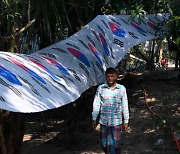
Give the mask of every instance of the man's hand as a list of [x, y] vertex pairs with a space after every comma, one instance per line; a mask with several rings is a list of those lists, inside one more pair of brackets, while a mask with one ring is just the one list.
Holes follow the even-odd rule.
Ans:
[[96, 129], [97, 126], [96, 121], [93, 121], [92, 123], [93, 129]]
[[125, 123], [124, 126], [124, 130], [127, 131], [128, 129], [128, 123]]

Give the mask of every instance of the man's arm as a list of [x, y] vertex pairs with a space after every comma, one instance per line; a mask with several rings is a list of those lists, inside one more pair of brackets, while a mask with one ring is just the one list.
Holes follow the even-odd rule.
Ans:
[[126, 132], [128, 128], [129, 116], [129, 112], [128, 101], [126, 89], [124, 86], [123, 92], [122, 105], [122, 109], [124, 121], [124, 124], [123, 125]]

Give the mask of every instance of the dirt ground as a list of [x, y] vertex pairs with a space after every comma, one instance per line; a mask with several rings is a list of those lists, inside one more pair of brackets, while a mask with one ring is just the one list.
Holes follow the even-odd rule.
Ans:
[[[176, 143], [172, 135], [176, 133], [176, 139], [180, 140], [180, 79], [178, 79], [178, 71], [168, 70], [160, 70], [158, 71], [152, 71], [141, 73], [131, 74], [124, 79], [124, 80], [120, 82], [126, 86], [129, 101], [130, 115], [129, 129], [127, 133], [123, 131], [122, 138], [122, 154], [178, 154], [178, 151]], [[91, 126], [91, 119], [92, 103], [96, 88], [95, 86], [82, 95], [82, 97], [75, 102], [57, 109], [47, 111], [39, 113], [29, 114], [25, 114], [26, 124], [24, 139], [22, 147], [22, 154], [66, 154], [103, 154], [100, 144], [99, 133], [99, 125], [96, 130], [93, 130]], [[171, 130], [172, 127], [174, 131]]]

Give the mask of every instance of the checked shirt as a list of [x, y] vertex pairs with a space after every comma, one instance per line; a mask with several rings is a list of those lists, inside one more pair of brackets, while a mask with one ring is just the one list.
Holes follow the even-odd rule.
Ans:
[[94, 100], [93, 105], [92, 120], [96, 121], [99, 113], [100, 115], [99, 123], [108, 126], [114, 126], [121, 125], [123, 122], [128, 124], [129, 118], [128, 100], [127, 97], [126, 88], [122, 85], [116, 83], [116, 86], [112, 89], [111, 90], [107, 84], [103, 84], [98, 87]]

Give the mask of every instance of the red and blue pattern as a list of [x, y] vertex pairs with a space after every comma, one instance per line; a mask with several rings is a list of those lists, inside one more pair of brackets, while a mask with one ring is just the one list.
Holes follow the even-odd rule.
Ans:
[[64, 68], [66, 67], [62, 67], [64, 66], [55, 60], [47, 57], [45, 57], [43, 55], [43, 59], [44, 59], [51, 64], [55, 66], [65, 75], [70, 76], [70, 74], [69, 74], [67, 69]]
[[88, 46], [95, 56], [99, 62], [101, 66], [103, 66], [103, 62], [100, 56], [100, 54], [95, 48], [93, 45], [89, 43]]
[[76, 57], [87, 66], [90, 67], [90, 64], [87, 57], [82, 53], [79, 51], [73, 48], [67, 48], [68, 51]]
[[10, 57], [9, 56], [8, 60], [13, 63], [15, 64], [27, 72], [32, 76], [34, 77], [41, 82], [41, 83], [46, 84], [46, 83], [40, 76], [30, 69], [23, 64], [14, 59]]
[[133, 22], [131, 22], [131, 25], [141, 33], [144, 34], [146, 33], [142, 28], [135, 23]]
[[21, 82], [17, 79], [16, 75], [15, 75], [11, 72], [5, 68], [0, 64], [0, 75], [6, 79], [10, 82], [17, 85], [22, 86]]
[[39, 62], [36, 60], [32, 58], [29, 58], [29, 60], [35, 64], [49, 74], [55, 81], [59, 81], [59, 79], [55, 76], [57, 75], [55, 75], [49, 70]]
[[108, 45], [104, 37], [100, 32], [99, 35], [99, 36], [104, 49], [106, 56], [110, 56], [110, 53]]
[[109, 23], [108, 22], [109, 26], [111, 29], [114, 35], [121, 37], [125, 37], [126, 35], [126, 33], [124, 29], [120, 28], [120, 26], [114, 23], [110, 22]]
[[148, 24], [150, 28], [154, 29], [155, 27], [155, 26], [152, 22], [148, 21], [147, 24]]

